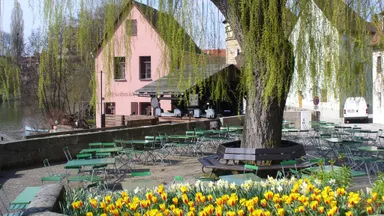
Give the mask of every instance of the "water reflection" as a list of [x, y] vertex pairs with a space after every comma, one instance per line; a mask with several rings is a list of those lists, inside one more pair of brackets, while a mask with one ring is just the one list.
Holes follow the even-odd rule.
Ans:
[[23, 139], [24, 136], [30, 135], [30, 133], [25, 131], [25, 126], [36, 127], [40, 127], [45, 123], [39, 112], [37, 106], [32, 106], [30, 105], [26, 106], [17, 101], [18, 102], [0, 102], [0, 137], [6, 140], [14, 140]]

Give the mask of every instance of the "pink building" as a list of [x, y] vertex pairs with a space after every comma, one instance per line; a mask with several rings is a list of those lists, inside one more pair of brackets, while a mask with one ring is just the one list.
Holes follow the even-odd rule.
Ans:
[[[163, 65], [164, 60], [162, 56], [167, 46], [158, 33], [155, 21], [159, 12], [152, 8], [143, 4], [133, 1], [133, 5], [127, 5], [123, 10], [115, 23], [115, 31], [111, 37], [107, 37], [99, 44], [95, 58], [95, 64], [97, 76], [97, 90], [96, 123], [97, 127], [101, 126], [100, 107], [103, 114], [130, 115], [153, 115], [153, 110], [151, 107], [150, 98], [146, 97], [139, 97], [135, 95], [135, 90], [139, 89], [156, 80], [168, 74], [168, 72]], [[162, 110], [171, 110], [171, 100], [160, 101]], [[126, 25], [131, 25], [131, 30], [127, 31]], [[128, 41], [126, 36], [128, 32], [130, 33], [130, 40]], [[100, 101], [100, 95], [102, 95], [102, 101]], [[101, 86], [102, 92], [99, 91]]]

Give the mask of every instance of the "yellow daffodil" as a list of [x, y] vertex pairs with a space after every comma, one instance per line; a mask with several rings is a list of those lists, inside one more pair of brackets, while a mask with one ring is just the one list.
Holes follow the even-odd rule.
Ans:
[[181, 209], [177, 208], [176, 208], [173, 210], [172, 211], [175, 216], [183, 216], [183, 211]]
[[158, 200], [157, 196], [152, 196], [151, 200], [153, 204], [156, 204]]
[[159, 205], [160, 210], [164, 212], [166, 208], [166, 204], [164, 203], [163, 203]]
[[337, 212], [337, 207], [332, 207], [331, 209], [327, 211], [327, 216], [334, 216]]
[[317, 209], [320, 214], [323, 214], [325, 209], [324, 208], [323, 206], [319, 206], [321, 207], [317, 207], [319, 208]]
[[263, 198], [260, 202], [261, 205], [264, 209], [267, 205], [267, 201], [264, 199]]
[[345, 189], [343, 188], [337, 188], [336, 193], [338, 196], [344, 196], [346, 193]]
[[370, 206], [369, 206], [366, 208], [367, 214], [372, 214], [373, 212], [373, 208]]
[[123, 200], [120, 198], [116, 201], [115, 206], [116, 204], [116, 208], [121, 209], [123, 205]]
[[104, 202], [100, 202], [100, 208], [105, 209], [107, 208], [107, 204]]
[[111, 210], [110, 213], [114, 216], [119, 216], [120, 215], [119, 210], [115, 209], [113, 210]]
[[278, 208], [277, 211], [277, 215], [280, 216], [284, 216], [285, 212], [284, 208]]
[[[372, 200], [375, 201], [377, 200], [378, 193], [376, 192], [372, 192], [371, 197], [372, 195]], [[384, 199], [383, 200], [384, 202]]]
[[175, 196], [172, 200], [172, 201], [176, 206], [178, 203], [178, 198], [176, 197]]
[[208, 201], [212, 202], [213, 200], [213, 196], [209, 194], [207, 197]]
[[271, 215], [270, 211], [266, 210], [263, 212], [263, 215], [266, 216], [271, 216]]
[[123, 197], [128, 197], [128, 196], [127, 192], [123, 191], [121, 194], [121, 197], [125, 198]]
[[187, 216], [195, 216], [194, 212], [191, 211], [187, 213]]
[[272, 191], [268, 191], [264, 193], [264, 197], [268, 200], [272, 199], [273, 197], [273, 192]]
[[108, 195], [104, 197], [106, 198], [104, 199], [106, 203], [110, 203], [111, 201], [111, 196]]
[[183, 194], [182, 196], [182, 200], [184, 204], [188, 204], [189, 200], [187, 194]]
[[233, 206], [232, 207], [236, 205], [236, 199], [232, 198], [231, 198], [227, 201], [227, 205], [229, 206]]
[[181, 186], [180, 188], [181, 192], [185, 194], [187, 191], [187, 187], [185, 186]]
[[93, 216], [93, 213], [92, 212], [88, 212], [87, 211], [86, 216]]
[[129, 206], [130, 210], [135, 211], [136, 211], [137, 207], [138, 207], [138, 203], [136, 202], [132, 202], [134, 203], [130, 203]]
[[352, 211], [349, 211], [345, 213], [345, 216], [353, 216], [353, 215]]
[[217, 216], [222, 216], [222, 207], [220, 206], [216, 206], [215, 211]]
[[236, 212], [232, 211], [227, 211], [226, 214], [226, 216], [236, 216]]
[[244, 210], [241, 209], [237, 211], [237, 215], [240, 216], [244, 216], [245, 215]]
[[130, 198], [128, 196], [124, 196], [126, 197], [123, 197], [123, 202], [126, 204], [130, 203]]
[[298, 210], [302, 215], [305, 211], [305, 207], [303, 206], [299, 206], [298, 209]]
[[164, 184], [163, 186], [162, 184], [158, 186], [157, 191], [158, 194], [162, 194], [164, 191]]
[[163, 201], [166, 201], [167, 199], [167, 193], [163, 192], [162, 194], [161, 192], [161, 197]]

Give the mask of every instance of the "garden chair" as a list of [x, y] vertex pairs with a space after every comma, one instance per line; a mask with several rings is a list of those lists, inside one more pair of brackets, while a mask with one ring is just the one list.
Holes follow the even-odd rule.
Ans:
[[180, 176], [174, 176], [174, 178], [172, 184], [178, 183], [182, 183], [184, 180], [184, 178]]
[[[21, 216], [23, 212], [35, 196], [40, 189], [40, 187], [26, 187], [23, 192], [21, 192], [11, 203], [4, 189], [2, 184], [0, 184], [0, 195], [0, 202], [3, 206], [5, 210], [6, 214], [3, 216], [19, 215]], [[2, 215], [1, 212], [0, 210], [0, 215]]]
[[[67, 161], [69, 161], [73, 159], [69, 150], [68, 146], [65, 146], [63, 149], [65, 155], [67, 159]], [[78, 159], [90, 159], [92, 158], [92, 154], [88, 153], [84, 153], [86, 154], [77, 154], [76, 157]]]
[[259, 167], [255, 165], [244, 164], [244, 172], [242, 173], [245, 173], [247, 169], [250, 170], [254, 171], [255, 173], [253, 174], [257, 175], [257, 174]]
[[151, 172], [149, 171], [132, 171], [131, 176], [134, 177], [139, 177], [150, 176], [151, 174]]
[[42, 183], [47, 182], [60, 182], [68, 175], [66, 174], [54, 174], [54, 173], [52, 169], [48, 160], [49, 159], [44, 159], [43, 162], [43, 164], [47, 171], [48, 176], [45, 176], [41, 177], [41, 181]]
[[297, 161], [295, 160], [286, 160], [288, 161], [284, 161], [280, 162], [280, 164], [282, 169], [282, 173], [284, 177], [286, 177], [285, 166], [290, 166], [294, 165], [294, 169], [290, 168], [289, 169], [290, 172], [296, 176], [300, 176], [298, 171], [297, 168]]

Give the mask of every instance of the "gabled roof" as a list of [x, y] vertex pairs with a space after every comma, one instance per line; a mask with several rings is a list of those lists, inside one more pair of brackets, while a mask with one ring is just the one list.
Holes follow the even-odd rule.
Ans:
[[320, 9], [326, 17], [332, 24], [336, 28], [343, 34], [354, 34], [362, 28], [366, 30], [366, 32], [373, 34], [375, 33], [375, 28], [368, 22], [364, 19], [354, 10], [350, 7], [342, 0], [312, 0]]
[[186, 65], [183, 71], [172, 71], [166, 76], [160, 78], [135, 91], [135, 94], [139, 96], [160, 95], [181, 95], [192, 88], [196, 86], [199, 82], [203, 82], [213, 76], [227, 69], [230, 71], [236, 71], [238, 70], [235, 65], [225, 64], [225, 58], [218, 56], [207, 56], [203, 54], [206, 63], [196, 67], [196, 66], [189, 64]]
[[[176, 20], [172, 15], [159, 11], [147, 5], [140, 3], [136, 1], [132, 0], [131, 2], [127, 3], [119, 14], [116, 18], [114, 23], [115, 27], [123, 20], [128, 16], [128, 11], [129, 13], [134, 5], [164, 41], [166, 43], [168, 41], [164, 40], [164, 36], [159, 29], [159, 16], [164, 17], [170, 25], [174, 25], [182, 34], [182, 38], [184, 46], [184, 51], [188, 52], [199, 53], [202, 51], [199, 48], [194, 42], [193, 40], [180, 24]], [[106, 32], [94, 51], [98, 51], [102, 46], [104, 41], [109, 39], [112, 36]]]
[[[193, 66], [188, 66], [183, 70], [184, 75], [184, 79], [189, 79], [190, 81], [183, 80], [181, 84], [177, 84], [180, 82], [180, 75], [170, 74], [150, 83], [147, 85], [135, 91], [135, 95], [141, 96], [162, 95], [183, 95], [187, 91], [194, 87], [198, 84], [194, 73], [196, 70]], [[233, 65], [216, 63], [217, 64], [211, 63], [213, 64], [209, 64], [202, 66], [198, 67], [197, 70], [202, 71], [204, 73], [198, 75], [201, 82], [206, 80], [225, 70], [232, 71], [238, 71], [237, 67]]]

